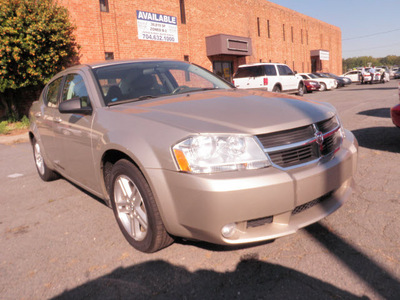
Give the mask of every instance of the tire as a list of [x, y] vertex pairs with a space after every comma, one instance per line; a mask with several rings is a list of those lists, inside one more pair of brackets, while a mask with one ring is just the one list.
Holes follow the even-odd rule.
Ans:
[[326, 91], [327, 89], [326, 84], [322, 82], [320, 82], [320, 87], [321, 85], [320, 90], [321, 91]]
[[297, 95], [299, 96], [302, 96], [306, 93], [304, 84], [300, 83], [299, 82], [298, 91]]
[[136, 166], [127, 160], [121, 159], [112, 167], [111, 174], [111, 201], [114, 214], [121, 231], [128, 242], [137, 250], [148, 253], [155, 252], [169, 245], [174, 241], [165, 229], [152, 192], [149, 185], [140, 171]]
[[273, 92], [277, 93], [281, 93], [281, 89], [280, 86], [276, 85], [275, 85], [272, 91]]
[[36, 168], [40, 177], [43, 181], [51, 181], [56, 179], [60, 176], [54, 171], [49, 168], [48, 167], [43, 159], [42, 150], [39, 144], [36, 140], [35, 138], [32, 139], [33, 153]]

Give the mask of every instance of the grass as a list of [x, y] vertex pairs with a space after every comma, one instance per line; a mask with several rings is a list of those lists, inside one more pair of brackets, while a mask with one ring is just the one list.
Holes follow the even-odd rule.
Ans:
[[25, 115], [21, 120], [16, 122], [8, 121], [4, 121], [0, 122], [0, 134], [3, 135], [9, 134], [15, 131], [28, 129], [30, 124], [29, 120]]

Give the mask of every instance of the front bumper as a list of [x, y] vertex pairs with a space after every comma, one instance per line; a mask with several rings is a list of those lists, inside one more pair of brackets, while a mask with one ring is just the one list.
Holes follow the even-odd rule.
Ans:
[[[358, 144], [352, 133], [347, 131], [346, 136], [340, 149], [334, 156], [325, 158], [317, 163], [285, 171], [272, 167], [258, 170], [205, 175], [189, 174], [164, 170], [147, 170], [150, 184], [154, 192], [161, 215], [167, 230], [170, 234], [190, 239], [201, 240], [218, 244], [239, 244], [267, 240], [294, 233], [300, 228], [316, 222], [333, 212], [343, 204], [351, 195], [353, 176], [356, 170]], [[235, 222], [237, 230], [230, 238], [222, 236], [221, 231], [224, 226]]]

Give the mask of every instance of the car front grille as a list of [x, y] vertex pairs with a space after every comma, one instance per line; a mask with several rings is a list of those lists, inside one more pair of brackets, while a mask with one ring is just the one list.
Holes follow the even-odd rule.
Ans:
[[269, 156], [273, 164], [282, 168], [289, 168], [301, 165], [313, 161], [317, 160], [322, 157], [334, 152], [339, 148], [342, 142], [342, 136], [340, 130], [340, 124], [335, 116], [326, 120], [305, 126], [283, 131], [259, 135], [257, 137], [264, 148], [264, 150]]

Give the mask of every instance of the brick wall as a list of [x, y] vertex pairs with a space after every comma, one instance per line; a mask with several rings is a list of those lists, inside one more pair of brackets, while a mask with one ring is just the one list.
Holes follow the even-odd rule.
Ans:
[[[207, 57], [205, 37], [217, 34], [224, 34], [248, 37], [252, 40], [253, 52], [251, 56], [238, 58], [233, 63], [235, 68], [241, 63], [269, 62], [278, 62], [285, 63], [299, 72], [306, 72], [311, 71], [310, 51], [318, 49], [329, 50], [331, 60], [322, 62], [322, 70], [342, 74], [341, 32], [339, 28], [316, 19], [298, 13], [294, 11], [264, 0], [185, 0], [186, 24], [181, 24], [180, 5], [179, 0], [156, 1], [152, 0], [108, 0], [109, 6], [109, 12], [100, 12], [99, 1], [95, 0], [86, 1], [70, 0], [61, 0], [60, 3], [68, 8], [72, 20], [77, 27], [76, 35], [78, 42], [82, 47], [81, 52], [81, 63], [104, 60], [105, 52], [114, 52], [114, 59], [148, 58], [154, 57], [161, 58], [169, 58], [183, 60], [184, 56], [188, 55], [190, 61], [201, 65], [212, 71], [212, 61], [217, 58]], [[136, 16], [136, 10], [158, 13], [178, 17], [178, 43], [139, 40]], [[283, 25], [285, 29], [285, 41], [283, 37]], [[230, 58], [222, 55], [223, 60]], [[269, 38], [268, 35], [268, 21], [269, 23]]]

